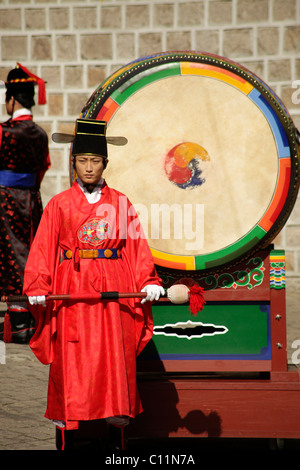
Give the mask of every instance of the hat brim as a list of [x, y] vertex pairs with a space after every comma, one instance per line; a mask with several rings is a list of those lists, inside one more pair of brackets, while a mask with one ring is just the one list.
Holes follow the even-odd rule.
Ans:
[[[72, 143], [75, 137], [75, 135], [63, 133], [54, 133], [53, 132], [52, 137], [53, 142], [58, 143]], [[108, 144], [110, 144], [118, 146], [122, 146], [127, 144], [128, 140], [126, 137], [118, 136], [113, 136], [111, 137], [106, 137], [106, 140]]]

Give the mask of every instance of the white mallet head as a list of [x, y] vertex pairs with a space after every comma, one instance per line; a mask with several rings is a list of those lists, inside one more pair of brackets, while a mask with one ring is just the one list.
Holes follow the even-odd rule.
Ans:
[[182, 284], [174, 284], [168, 289], [167, 290], [167, 298], [173, 303], [177, 304], [181, 304], [185, 303], [189, 301], [190, 292], [188, 287], [186, 285]]

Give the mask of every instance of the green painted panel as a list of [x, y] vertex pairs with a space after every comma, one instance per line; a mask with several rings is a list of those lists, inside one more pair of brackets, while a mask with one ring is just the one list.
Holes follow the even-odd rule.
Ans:
[[147, 347], [144, 356], [158, 354], [162, 359], [180, 359], [189, 357], [192, 359], [212, 357], [229, 357], [233, 356], [239, 359], [249, 357], [265, 359], [270, 358], [270, 333], [269, 329], [270, 315], [270, 308], [268, 303], [238, 303], [214, 303], [206, 305], [203, 311], [195, 317], [191, 315], [187, 305], [157, 305], [153, 307], [154, 329], [152, 344]]

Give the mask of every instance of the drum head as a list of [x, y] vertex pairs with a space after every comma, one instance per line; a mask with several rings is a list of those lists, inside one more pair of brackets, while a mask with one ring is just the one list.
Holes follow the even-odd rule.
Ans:
[[170, 52], [138, 60], [121, 69], [98, 87], [82, 111], [81, 117], [108, 121], [107, 136], [124, 136], [129, 140], [125, 147], [109, 146], [109, 163], [104, 175], [109, 185], [127, 195], [138, 212], [156, 264], [168, 268], [184, 270], [214, 270], [237, 262], [269, 244], [283, 226], [293, 206], [298, 190], [298, 169], [299, 157], [294, 125], [280, 100], [260, 79], [244, 68], [223, 58], [204, 54]]

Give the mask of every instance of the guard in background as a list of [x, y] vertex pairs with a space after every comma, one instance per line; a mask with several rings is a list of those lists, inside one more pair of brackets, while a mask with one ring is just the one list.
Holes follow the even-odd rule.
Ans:
[[[8, 73], [6, 83], [6, 109], [11, 118], [0, 125], [0, 218], [1, 222], [0, 239], [0, 293], [5, 295], [22, 294], [24, 270], [31, 244], [36, 231], [43, 211], [39, 189], [42, 179], [50, 164], [47, 133], [33, 121], [32, 108], [35, 104], [34, 97], [36, 84], [39, 88], [39, 95], [38, 104], [45, 104], [45, 82], [19, 64]], [[1, 338], [6, 342], [11, 342], [27, 344], [34, 332], [34, 320], [28, 309], [27, 304], [8, 304], [8, 310], [5, 315], [4, 325], [1, 324]]]

